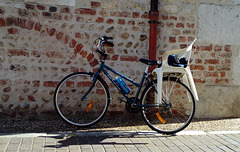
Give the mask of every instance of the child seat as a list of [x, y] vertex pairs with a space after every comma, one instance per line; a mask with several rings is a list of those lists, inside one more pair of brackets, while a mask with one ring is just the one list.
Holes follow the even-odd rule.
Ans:
[[189, 64], [191, 55], [192, 47], [196, 39], [185, 49], [174, 50], [168, 51], [164, 53], [162, 59], [162, 63], [161, 67], [157, 68], [153, 70], [153, 74], [156, 74], [157, 76], [157, 104], [161, 104], [162, 102], [162, 83], [163, 77], [170, 73], [172, 74], [176, 73], [177, 74], [181, 74], [183, 75], [182, 78], [184, 84], [188, 86], [191, 90], [196, 101], [197, 100], [198, 101], [199, 100], [198, 96], [194, 82], [192, 74], [190, 68]]

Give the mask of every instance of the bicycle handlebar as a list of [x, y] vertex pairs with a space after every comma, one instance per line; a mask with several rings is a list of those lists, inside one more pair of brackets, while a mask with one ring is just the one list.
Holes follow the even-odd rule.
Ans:
[[113, 43], [108, 41], [108, 40], [112, 40], [113, 38], [112, 37], [102, 36], [98, 38], [99, 42], [98, 43], [98, 47], [96, 51], [105, 57], [107, 57], [107, 55], [104, 51], [100, 51], [103, 50], [101, 48], [103, 44], [106, 44], [112, 47], [115, 45]]

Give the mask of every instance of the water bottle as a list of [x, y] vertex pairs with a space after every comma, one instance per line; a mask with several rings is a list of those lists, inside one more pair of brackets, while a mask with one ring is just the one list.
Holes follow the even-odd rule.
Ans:
[[125, 83], [122, 79], [123, 78], [118, 77], [120, 78], [116, 77], [116, 80], [114, 80], [119, 86], [125, 94], [128, 94], [131, 90]]

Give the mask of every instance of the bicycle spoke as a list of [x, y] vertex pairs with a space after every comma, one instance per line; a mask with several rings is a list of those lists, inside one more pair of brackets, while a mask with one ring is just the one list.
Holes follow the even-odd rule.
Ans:
[[[109, 94], [107, 88], [104, 84], [102, 79], [97, 79], [92, 89], [89, 89], [92, 84], [92, 76], [91, 74], [79, 72], [79, 73], [69, 75], [62, 80], [56, 89], [54, 96], [54, 100], [56, 109], [60, 116], [67, 122], [74, 125], [79, 126], [88, 126], [93, 124], [97, 122], [102, 118], [106, 111], [109, 104], [108, 97], [109, 99]], [[88, 90], [88, 94], [82, 101], [81, 99], [86, 93]], [[98, 91], [101, 90], [101, 93]]]
[[[188, 126], [192, 119], [195, 111], [195, 101], [191, 92], [184, 84], [178, 81], [178, 79], [169, 77], [163, 79], [162, 92], [162, 100], [165, 101], [162, 106], [158, 107], [143, 107], [142, 110], [142, 114], [144, 118], [146, 123], [148, 124], [150, 128], [161, 133], [174, 133], [179, 131], [183, 129]], [[152, 92], [154, 91], [152, 86], [148, 86], [144, 91], [142, 100], [142, 104], [144, 105], [151, 104], [149, 103], [154, 102], [150, 100], [155, 100], [154, 94]], [[189, 100], [191, 101], [193, 102], [189, 102]]]

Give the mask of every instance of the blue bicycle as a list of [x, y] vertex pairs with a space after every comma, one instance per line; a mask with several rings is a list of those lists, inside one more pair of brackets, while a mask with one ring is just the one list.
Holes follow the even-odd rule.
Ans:
[[[161, 67], [162, 63], [156, 60], [140, 59], [139, 61], [147, 65], [142, 77], [140, 83], [136, 82], [106, 65], [105, 66], [105, 61], [108, 55], [104, 52], [104, 45], [114, 46], [111, 40], [114, 38], [103, 36], [97, 39], [94, 43], [97, 47], [96, 52], [101, 55], [100, 65], [97, 72], [79, 72], [71, 74], [62, 79], [55, 90], [54, 99], [54, 103], [56, 110], [62, 119], [68, 123], [80, 127], [86, 127], [94, 124], [101, 120], [105, 114], [112, 99], [108, 85], [100, 75], [101, 74], [105, 74], [123, 96], [126, 100], [126, 107], [128, 111], [134, 113], [141, 112], [142, 115], [147, 125], [152, 129], [160, 133], [169, 134], [173, 134], [187, 127], [193, 118], [195, 111], [195, 99], [190, 89], [186, 85], [181, 82], [181, 74], [175, 73], [169, 73], [164, 75], [162, 82], [162, 100], [160, 103], [156, 102], [157, 98], [157, 77], [150, 73], [148, 73], [148, 66], [156, 66]], [[125, 80], [137, 87], [137, 91], [134, 97], [129, 97], [131, 89], [130, 90], [123, 80]], [[118, 75], [118, 79], [114, 77]], [[181, 66], [182, 63], [177, 63]], [[112, 72], [110, 76], [109, 71]], [[143, 90], [141, 88], [145, 86]]]

